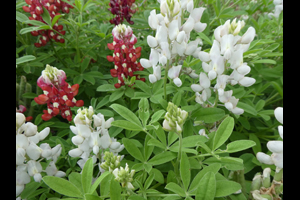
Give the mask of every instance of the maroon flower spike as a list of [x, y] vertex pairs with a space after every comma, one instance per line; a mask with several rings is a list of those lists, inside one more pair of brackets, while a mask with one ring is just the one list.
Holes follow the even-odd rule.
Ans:
[[134, 23], [131, 19], [131, 14], [134, 14], [136, 11], [137, 7], [135, 3], [134, 4], [135, 0], [110, 0], [109, 6], [111, 7], [107, 10], [110, 10], [113, 15], [117, 15], [112, 19], [111, 18], [110, 23], [115, 25], [122, 24], [124, 19], [124, 17], [129, 24], [134, 24]]
[[84, 103], [83, 100], [76, 100], [74, 97], [78, 94], [79, 84], [75, 84], [71, 87], [66, 81], [65, 83], [66, 76], [65, 72], [49, 65], [46, 65], [46, 69], [42, 71], [42, 74], [37, 81], [38, 86], [42, 89], [44, 94], [38, 95], [40, 96], [33, 98], [37, 104], [47, 104], [47, 110], [43, 110], [42, 119], [46, 121], [59, 114], [64, 118], [71, 122], [72, 119], [72, 113], [70, 108], [75, 106], [82, 107]]
[[[46, 24], [46, 23], [42, 18], [41, 14], [44, 12], [43, 7], [47, 9], [50, 15], [51, 21], [56, 15], [60, 15], [59, 11], [61, 11], [65, 13], [69, 13], [69, 9], [75, 8], [73, 6], [63, 1], [59, 0], [25, 0], [25, 1], [28, 5], [29, 6], [24, 6], [22, 7], [24, 11], [29, 13], [32, 15], [28, 18], [31, 20], [35, 20], [40, 21]], [[38, 42], [37, 42], [33, 44], [37, 47], [45, 46], [49, 40], [49, 39], [53, 39], [57, 42], [64, 43], [65, 41], [61, 36], [61, 35], [65, 35], [65, 31], [62, 30], [64, 26], [60, 25], [59, 24], [58, 26], [57, 21], [53, 27], [58, 33], [55, 32], [51, 30], [45, 30], [33, 31], [30, 33], [34, 36], [39, 36]]]
[[[145, 78], [142, 78], [138, 75], [134, 74], [135, 71], [143, 71], [144, 68], [141, 65], [137, 60], [141, 55], [141, 47], [135, 48], [134, 44], [138, 41], [137, 40], [130, 27], [125, 25], [119, 24], [112, 30], [113, 37], [113, 43], [108, 43], [107, 45], [110, 50], [114, 50], [113, 56], [107, 56], [107, 60], [110, 62], [114, 62], [114, 69], [111, 69], [110, 72], [112, 77], [117, 77], [119, 82], [115, 84], [115, 87], [118, 88], [124, 85], [132, 86], [134, 84], [134, 80], [138, 80], [145, 81]], [[128, 77], [136, 77], [133, 79]]]

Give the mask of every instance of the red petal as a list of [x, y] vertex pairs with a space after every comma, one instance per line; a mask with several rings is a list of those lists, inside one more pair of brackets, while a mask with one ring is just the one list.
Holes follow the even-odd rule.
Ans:
[[30, 8], [26, 6], [22, 6], [23, 10], [26, 12], [30, 12]]
[[115, 69], [111, 69], [110, 72], [112, 77], [117, 77], [117, 70]]
[[112, 43], [108, 43], [107, 45], [110, 50], [114, 50], [114, 47]]
[[32, 121], [33, 117], [32, 116], [28, 116], [27, 118], [26, 116], [26, 122], [31, 121]]
[[141, 47], [137, 47], [135, 50], [136, 54], [137, 53], [141, 52], [142, 48]]
[[82, 107], [84, 105], [84, 101], [83, 100], [80, 100], [76, 101], [76, 106], [78, 107]]
[[60, 111], [59, 108], [55, 108], [54, 106], [53, 111], [54, 116], [55, 115], [59, 114]]
[[74, 103], [70, 100], [69, 99], [66, 101], [66, 105], [70, 107], [73, 107], [74, 105]]
[[109, 62], [113, 62], [114, 60], [112, 56], [108, 55], [107, 58], [107, 59]]
[[74, 92], [74, 91], [79, 89], [79, 84], [75, 84], [71, 86], [71, 91]]
[[36, 103], [41, 105], [47, 103], [42, 101], [37, 97], [35, 97], [34, 100]]
[[116, 87], [114, 88], [120, 88], [121, 86], [121, 84], [117, 83], [113, 85]]
[[51, 119], [52, 117], [49, 113], [45, 113], [47, 114], [44, 114], [41, 116], [44, 121], [47, 121]]

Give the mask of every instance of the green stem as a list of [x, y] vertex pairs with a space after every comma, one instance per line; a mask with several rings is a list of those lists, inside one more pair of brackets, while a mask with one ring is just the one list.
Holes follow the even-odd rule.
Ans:
[[153, 139], [155, 139], [155, 140], [157, 139], [150, 134], [150, 133], [145, 130], [142, 131], [144, 132]]
[[179, 137], [179, 146], [177, 159], [175, 164], [174, 171], [176, 175], [178, 184], [179, 184], [181, 179], [180, 180], [180, 176], [179, 167], [181, 158], [182, 146], [182, 137], [181, 133], [177, 133], [176, 131], [176, 133]]
[[196, 95], [195, 94], [186, 101], [189, 102], [195, 99]]
[[214, 103], [214, 107], [217, 107], [218, 98], [219, 94], [218, 96], [218, 90], [216, 90], [216, 97]]
[[55, 54], [58, 59], [64, 66], [64, 67], [68, 68], [65, 62], [61, 59], [56, 50], [51, 39], [49, 40], [52, 48]]
[[167, 75], [169, 68], [169, 60], [167, 60], [166, 68], [165, 69], [164, 84], [164, 98], [167, 102], [167, 96], [166, 89], [167, 81], [168, 77], [167, 79]]

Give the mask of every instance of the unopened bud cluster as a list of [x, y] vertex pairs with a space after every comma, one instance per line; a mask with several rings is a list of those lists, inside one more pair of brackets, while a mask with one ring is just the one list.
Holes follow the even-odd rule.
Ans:
[[129, 24], [134, 24], [134, 23], [131, 19], [132, 15], [130, 15], [136, 13], [137, 7], [135, 3], [135, 0], [110, 0], [109, 6], [111, 7], [108, 9], [113, 15], [117, 15], [112, 19], [111, 18], [110, 23], [115, 25], [122, 24], [124, 19], [124, 17]]
[[[209, 102], [208, 100], [211, 96], [211, 82], [216, 79], [216, 83], [213, 90], [217, 95], [218, 100], [223, 103], [226, 108], [231, 112], [238, 115], [242, 114], [244, 110], [237, 107], [238, 99], [232, 96], [233, 90], [225, 91], [227, 84], [235, 85], [238, 84], [245, 87], [248, 87], [254, 84], [256, 80], [250, 77], [245, 76], [250, 72], [251, 68], [243, 60], [243, 53], [248, 50], [249, 47], [255, 36], [255, 29], [250, 26], [243, 36], [238, 35], [240, 31], [245, 25], [244, 21], [238, 21], [237, 23], [235, 18], [231, 23], [228, 19], [224, 25], [217, 27], [214, 32], [215, 39], [209, 53], [202, 51], [197, 55], [202, 62], [202, 67], [204, 71], [199, 74], [199, 84], [192, 84], [191, 87], [196, 95], [195, 101], [205, 107], [207, 107]], [[233, 70], [229, 76], [228, 72], [232, 70]]]
[[[24, 6], [22, 7], [24, 11], [30, 13], [31, 17], [28, 18], [31, 20], [35, 20], [40, 21], [46, 24], [41, 15], [44, 13], [43, 6], [46, 10], [47, 9], [50, 15], [51, 21], [56, 15], [60, 15], [59, 11], [61, 11], [65, 13], [69, 13], [69, 9], [74, 7], [73, 6], [63, 1], [59, 0], [25, 0], [25, 1], [28, 5], [29, 6]], [[57, 42], [63, 43], [66, 41], [59, 35], [65, 35], [65, 31], [63, 29], [63, 25], [58, 25], [57, 21], [52, 28], [59, 33], [57, 33], [52, 30], [45, 30], [31, 31], [31, 35], [35, 36], [39, 36], [40, 34], [39, 40], [38, 42], [33, 44], [37, 47], [45, 46], [49, 40], [49, 39], [53, 39]]]
[[[283, 141], [278, 141], [269, 141], [267, 144], [267, 148], [272, 152], [271, 156], [266, 154], [262, 152], [258, 152], [256, 156], [259, 162], [269, 165], [275, 165], [276, 168], [272, 183], [270, 181], [270, 172], [271, 172], [270, 168], [264, 168], [263, 175], [257, 174], [254, 178], [252, 182], [251, 194], [255, 200], [260, 200], [264, 198], [273, 200], [273, 197], [277, 199], [281, 199], [279, 195], [283, 193]], [[275, 118], [283, 125], [283, 107], [277, 107], [274, 111]], [[278, 128], [279, 135], [283, 140], [283, 127], [281, 124]]]
[[103, 170], [111, 172], [115, 169], [120, 167], [121, 156], [117, 156], [115, 155], [111, 152], [106, 151], [104, 154], [103, 160], [104, 158], [105, 162], [102, 162], [100, 166]]
[[185, 121], [188, 115], [188, 113], [184, 110], [182, 110], [172, 103], [170, 102], [168, 103], [167, 112], [164, 117], [163, 125], [163, 129], [167, 131], [173, 131], [179, 134], [182, 132], [182, 128]]
[[283, 190], [283, 184], [281, 180], [282, 178], [282, 171], [278, 172], [279, 173], [275, 172], [274, 178], [272, 182], [270, 177], [271, 169], [269, 168], [264, 168], [262, 176], [261, 173], [257, 173], [254, 177], [252, 181], [251, 188], [251, 195], [254, 200], [263, 200], [268, 199], [266, 200], [281, 199], [279, 194], [282, 194]]
[[130, 27], [123, 24], [118, 24], [120, 25], [115, 26], [112, 31], [113, 39], [113, 43], [108, 43], [107, 45], [110, 50], [114, 50], [113, 56], [107, 56], [107, 60], [114, 63], [114, 69], [111, 69], [110, 72], [112, 77], [117, 77], [119, 82], [114, 85], [117, 89], [123, 85], [133, 86], [135, 80], [145, 81], [145, 78], [140, 78], [140, 76], [133, 73], [136, 71], [143, 71], [144, 68], [141, 65], [137, 60], [141, 54], [141, 47], [135, 47], [134, 44], [136, 44], [137, 40], [136, 36], [134, 35], [132, 30]]
[[39, 104], [47, 104], [47, 110], [43, 110], [42, 119], [46, 121], [59, 114], [61, 114], [61, 116], [69, 121], [72, 121], [72, 112], [69, 108], [75, 106], [80, 107], [84, 104], [83, 100], [76, 100], [75, 97], [78, 94], [79, 84], [75, 84], [71, 86], [64, 80], [67, 78], [65, 73], [63, 70], [59, 70], [55, 67], [53, 67], [47, 64], [46, 69], [42, 71], [42, 75], [37, 79], [37, 85], [42, 89], [44, 94], [39, 95], [39, 96], [34, 98], [35, 102]]
[[[19, 196], [24, 189], [26, 184], [30, 182], [31, 178], [29, 177], [33, 177], [34, 181], [39, 182], [42, 180], [41, 172], [46, 172], [48, 176], [64, 177], [66, 174], [56, 168], [55, 163], [61, 153], [62, 148], [60, 144], [59, 144], [52, 148], [50, 146], [48, 143], [42, 143], [38, 146], [37, 144], [48, 136], [50, 129], [49, 127], [44, 128], [42, 131], [38, 132], [37, 130], [37, 126], [30, 122], [25, 123], [25, 116], [21, 113], [16, 112], [16, 196]], [[43, 159], [52, 160], [47, 167], [43, 170], [41, 163], [40, 163]]]
[[[112, 155], [118, 155], [118, 153], [124, 149], [124, 145], [120, 144], [115, 138], [109, 136], [108, 130], [111, 126], [111, 122], [115, 120], [111, 117], [107, 121], [101, 113], [95, 114], [92, 105], [88, 108], [78, 109], [77, 114], [74, 119], [75, 126], [70, 126], [71, 131], [76, 135], [71, 138], [71, 142], [78, 147], [69, 151], [69, 155], [72, 157], [79, 157], [81, 158], [77, 163], [82, 169], [88, 158], [93, 157], [93, 164], [97, 163], [101, 172], [105, 171], [100, 167], [100, 163], [104, 162], [104, 155], [105, 150], [110, 149], [108, 150], [114, 154]], [[101, 156], [101, 160], [97, 161]], [[121, 160], [122, 156], [119, 159]]]
[[135, 173], [135, 170], [133, 170], [129, 171], [129, 168], [127, 162], [125, 168], [125, 169], [122, 167], [114, 169], [113, 172], [112, 172], [115, 177], [115, 180], [121, 183], [122, 187], [125, 187], [131, 190], [134, 189], [133, 185], [130, 183], [133, 181], [133, 177]]

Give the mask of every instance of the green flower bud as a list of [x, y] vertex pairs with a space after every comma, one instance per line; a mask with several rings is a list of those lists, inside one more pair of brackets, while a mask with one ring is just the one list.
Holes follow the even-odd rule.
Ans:
[[163, 123], [163, 129], [167, 131], [174, 131], [181, 134], [183, 125], [188, 115], [188, 114], [186, 111], [182, 110], [175, 105], [173, 103], [169, 102], [167, 108], [167, 112], [164, 117], [165, 119]]
[[278, 182], [282, 182], [281, 181], [283, 177], [283, 168], [281, 169], [277, 172], [277, 169], [275, 172], [274, 176], [274, 180]]
[[112, 172], [112, 171], [120, 166], [120, 162], [121, 156], [116, 156], [111, 152], [106, 151], [104, 154], [103, 159], [104, 157], [105, 162], [101, 163], [100, 166], [100, 167], [106, 171], [108, 171]]
[[252, 181], [251, 187], [251, 191], [258, 190], [261, 188], [262, 181], [262, 177], [260, 173], [258, 172], [254, 177]]
[[127, 162], [126, 165], [125, 169], [122, 167], [120, 167], [120, 169], [117, 168], [112, 172], [115, 177], [115, 180], [121, 183], [122, 187], [127, 187], [129, 189], [134, 189], [132, 184], [130, 183], [133, 181], [133, 177], [135, 173], [135, 170], [133, 170], [129, 171], [129, 168]]
[[271, 186], [271, 182], [270, 177], [271, 170], [270, 168], [266, 168], [263, 170], [263, 174], [262, 185], [263, 187], [267, 188]]

